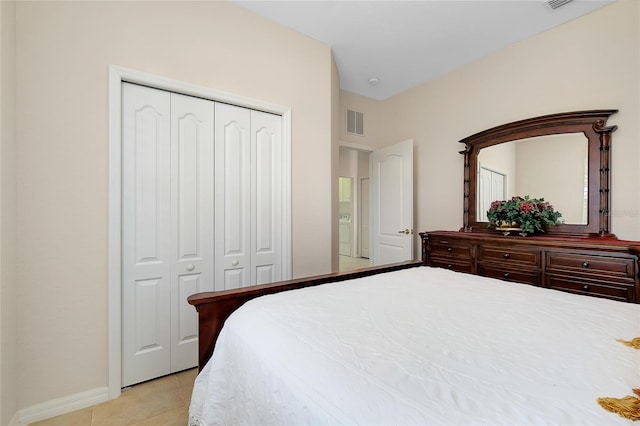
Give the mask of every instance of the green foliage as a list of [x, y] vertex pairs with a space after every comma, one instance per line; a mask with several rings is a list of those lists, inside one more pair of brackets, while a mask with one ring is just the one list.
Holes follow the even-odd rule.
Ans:
[[492, 202], [490, 208], [487, 213], [490, 227], [519, 227], [526, 233], [544, 232], [544, 226], [553, 226], [562, 222], [562, 214], [554, 210], [553, 206], [546, 202], [543, 198], [533, 199], [528, 196], [523, 197], [515, 196], [508, 200], [497, 201]]

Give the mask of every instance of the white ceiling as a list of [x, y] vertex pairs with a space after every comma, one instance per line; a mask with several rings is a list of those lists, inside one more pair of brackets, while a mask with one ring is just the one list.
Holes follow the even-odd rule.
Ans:
[[[376, 99], [382, 100], [433, 79], [445, 73], [519, 41], [557, 26], [608, 4], [616, 0], [575, 0], [555, 10], [551, 9], [544, 0], [494, 0], [328, 1], [299, 0], [295, 1], [259, 1], [231, 0], [236, 4], [331, 46], [339, 72], [341, 89]], [[369, 85], [368, 80], [374, 76], [381, 82], [376, 86]]]

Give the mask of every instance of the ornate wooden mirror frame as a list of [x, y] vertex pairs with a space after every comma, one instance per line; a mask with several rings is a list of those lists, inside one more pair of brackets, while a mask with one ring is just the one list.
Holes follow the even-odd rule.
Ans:
[[584, 133], [588, 142], [588, 208], [586, 224], [562, 224], [548, 228], [546, 234], [551, 235], [578, 236], [614, 236], [609, 233], [610, 225], [609, 207], [610, 201], [610, 160], [609, 153], [612, 133], [618, 126], [607, 126], [607, 119], [618, 110], [589, 110], [548, 115], [509, 123], [478, 133], [461, 140], [465, 147], [460, 153], [464, 155], [464, 196], [463, 227], [460, 231], [487, 232], [495, 232], [488, 227], [488, 222], [477, 222], [477, 195], [478, 155], [481, 149], [511, 141], [546, 135], [556, 135], [566, 133]]

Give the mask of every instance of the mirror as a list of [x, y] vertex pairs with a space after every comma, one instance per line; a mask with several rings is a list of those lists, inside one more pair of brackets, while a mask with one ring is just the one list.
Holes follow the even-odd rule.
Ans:
[[460, 141], [465, 144], [464, 157], [464, 192], [463, 231], [494, 232], [487, 226], [486, 213], [491, 201], [507, 199], [516, 195], [543, 198], [563, 214], [564, 223], [546, 230], [548, 234], [559, 234], [576, 236], [609, 235], [610, 222], [609, 217], [609, 180], [610, 168], [609, 151], [612, 132], [616, 130], [617, 126], [606, 127], [606, 120], [618, 110], [593, 110], [554, 114], [510, 123], [478, 133]]
[[543, 198], [554, 206], [555, 210], [562, 213], [564, 223], [586, 225], [588, 209], [588, 141], [583, 133], [556, 134], [523, 139], [484, 148], [478, 154], [478, 173], [476, 190], [478, 205], [476, 219], [480, 222], [487, 222], [487, 212], [493, 200], [503, 200], [520, 195], [529, 195], [533, 198]]

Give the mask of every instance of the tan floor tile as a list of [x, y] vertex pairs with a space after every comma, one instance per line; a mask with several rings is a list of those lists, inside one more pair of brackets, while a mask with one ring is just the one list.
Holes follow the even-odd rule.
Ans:
[[84, 409], [32, 424], [32, 426], [123, 426], [136, 425], [157, 426], [186, 425], [188, 421], [188, 409], [193, 388], [193, 383], [197, 374], [197, 368], [139, 384], [124, 390], [119, 398]]
[[179, 388], [179, 394], [185, 404], [189, 405], [190, 404], [193, 388], [193, 386], [184, 386]]
[[192, 369], [188, 370], [178, 373], [175, 375], [177, 379], [180, 386], [193, 386], [196, 377], [198, 373], [197, 367]]
[[364, 268], [369, 267], [370, 265], [369, 259], [363, 258], [357, 258], [340, 255], [339, 258], [339, 271], [344, 272]]
[[92, 426], [121, 426], [130, 425], [168, 412], [182, 407], [186, 404], [177, 387], [165, 389], [155, 389], [152, 391], [147, 387], [135, 387], [122, 393], [121, 397], [94, 407]]
[[93, 408], [89, 407], [49, 419], [33, 423], [31, 423], [31, 426], [91, 426]]
[[149, 419], [144, 420], [138, 423], [133, 424], [132, 426], [183, 426], [187, 425], [188, 421], [188, 407], [185, 406], [160, 415]]

